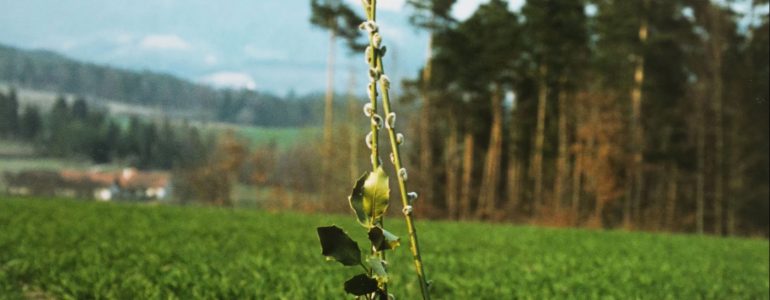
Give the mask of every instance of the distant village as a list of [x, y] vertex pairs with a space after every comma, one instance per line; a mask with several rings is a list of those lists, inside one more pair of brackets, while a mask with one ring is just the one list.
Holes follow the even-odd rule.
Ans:
[[3, 181], [5, 182], [6, 194], [21, 196], [34, 196], [67, 197], [105, 201], [163, 201], [171, 198], [171, 177], [169, 173], [157, 171], [151, 172], [140, 171], [133, 168], [127, 168], [122, 170], [112, 171], [86, 170], [36, 171], [7, 172], [3, 174]]

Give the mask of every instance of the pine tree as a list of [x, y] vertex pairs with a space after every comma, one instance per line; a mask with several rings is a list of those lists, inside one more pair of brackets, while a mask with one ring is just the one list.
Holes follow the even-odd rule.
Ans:
[[75, 120], [83, 121], [87, 119], [89, 115], [89, 111], [87, 102], [86, 102], [85, 98], [81, 97], [77, 97], [73, 103], [71, 109], [71, 115]]
[[[434, 183], [436, 175], [433, 166], [433, 136], [431, 123], [434, 119], [432, 114], [433, 106], [431, 99], [436, 92], [431, 89], [433, 70], [433, 55], [434, 41], [436, 32], [446, 29], [453, 21], [450, 12], [456, 0], [410, 0], [406, 3], [411, 6], [414, 12], [410, 17], [410, 22], [416, 27], [427, 30], [429, 34], [425, 65], [422, 71], [420, 80], [421, 84], [420, 91], [422, 102], [419, 123], [419, 151], [420, 185], [423, 189], [422, 197], [428, 203], [433, 203]], [[445, 198], [449, 201], [454, 198], [451, 191], [446, 193]], [[429, 209], [429, 205], [423, 205], [418, 209]]]
[[15, 137], [19, 135], [19, 103], [17, 93], [14, 87], [8, 91], [8, 96], [2, 96], [0, 92], [0, 136], [9, 137]]
[[38, 138], [41, 133], [42, 127], [42, 118], [38, 107], [34, 106], [25, 106], [22, 114], [20, 120], [20, 130], [22, 138], [28, 141], [34, 141]]
[[[522, 10], [525, 20], [524, 26], [527, 33], [527, 55], [530, 62], [530, 76], [534, 77], [537, 84], [537, 115], [530, 173], [534, 183], [533, 192], [533, 201], [536, 208], [542, 208], [548, 206], [545, 195], [545, 178], [544, 173], [548, 118], [551, 99], [559, 100], [556, 106], [558, 111], [566, 110], [567, 96], [581, 80], [580, 74], [588, 58], [588, 43], [587, 20], [584, 1], [564, 0], [534, 0], [526, 2]], [[560, 206], [563, 200], [566, 169], [567, 124], [565, 115], [557, 115], [560, 134], [559, 142], [560, 146], [557, 165], [557, 175], [555, 181], [555, 194], [550, 204]]]

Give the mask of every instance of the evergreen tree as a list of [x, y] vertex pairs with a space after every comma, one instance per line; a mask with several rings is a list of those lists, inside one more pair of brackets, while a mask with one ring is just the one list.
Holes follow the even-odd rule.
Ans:
[[[526, 53], [524, 53], [529, 76], [537, 83], [537, 103], [534, 141], [531, 148], [531, 156], [530, 173], [533, 184], [532, 197], [534, 210], [551, 206], [558, 208], [562, 204], [566, 169], [566, 130], [566, 116], [557, 116], [561, 136], [559, 140], [560, 148], [557, 166], [560, 172], [555, 181], [555, 196], [547, 202], [545, 182], [545, 165], [547, 146], [554, 143], [549, 143], [547, 134], [549, 121], [553, 118], [552, 110], [562, 111], [566, 110], [566, 97], [581, 81], [581, 72], [588, 58], [588, 35], [584, 1], [566, 0], [533, 0], [527, 1], [522, 10], [524, 18]], [[554, 100], [560, 100], [553, 106]]]
[[11, 88], [6, 96], [0, 96], [0, 136], [9, 137], [15, 137], [19, 135], [19, 105], [17, 93], [15, 88]]
[[[435, 105], [431, 99], [437, 91], [430, 88], [433, 72], [433, 55], [434, 41], [436, 32], [446, 29], [454, 21], [450, 15], [451, 9], [457, 0], [409, 0], [407, 3], [414, 11], [409, 20], [414, 26], [427, 30], [429, 33], [426, 63], [421, 73], [420, 80], [421, 86], [420, 90], [422, 104], [419, 121], [419, 151], [420, 185], [423, 189], [423, 197], [429, 205], [434, 199], [434, 182], [437, 175], [433, 166], [433, 138], [431, 121], [434, 120], [432, 113]], [[450, 187], [446, 194], [447, 206], [454, 208], [453, 192]], [[419, 209], [429, 209], [430, 205], [419, 206]]]
[[86, 120], [89, 115], [88, 105], [84, 97], [77, 97], [75, 101], [73, 103], [71, 109], [71, 116], [77, 120], [83, 121]]
[[42, 118], [39, 110], [37, 106], [27, 105], [24, 109], [20, 119], [20, 130], [22, 138], [28, 141], [35, 141], [40, 136], [43, 125]]
[[9, 102], [3, 92], [0, 92], [0, 116], [4, 118], [3, 119], [0, 123], [0, 137], [4, 137], [6, 136], [8, 131], [5, 119], [6, 116], [10, 110], [8, 106]]
[[66, 99], [64, 95], [58, 95], [48, 117], [49, 122], [47, 122], [48, 127], [46, 131], [45, 141], [50, 147], [45, 147], [45, 151], [51, 154], [59, 156], [67, 155], [69, 151], [70, 137], [68, 136], [69, 124], [71, 120], [70, 115], [70, 110]]

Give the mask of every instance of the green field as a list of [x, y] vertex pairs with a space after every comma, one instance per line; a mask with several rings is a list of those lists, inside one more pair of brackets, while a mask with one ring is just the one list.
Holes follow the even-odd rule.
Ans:
[[[197, 207], [154, 206], [57, 200], [0, 199], [0, 294], [0, 298], [143, 299], [213, 299], [345, 299], [341, 283], [358, 272], [357, 268], [347, 269], [335, 262], [325, 261], [320, 252], [315, 227], [334, 223], [344, 227], [363, 247], [366, 236], [352, 216], [310, 215]], [[633, 299], [767, 299], [769, 291], [768, 240], [725, 239], [677, 235], [523, 227], [474, 223], [418, 222], [428, 274], [433, 281], [434, 299], [566, 299], [570, 298]], [[406, 246], [389, 255], [392, 287], [397, 299], [417, 299], [418, 292]], [[390, 219], [387, 224], [395, 234], [405, 234], [402, 220]]]
[[247, 142], [249, 147], [259, 147], [274, 144], [278, 150], [284, 150], [297, 144], [298, 142], [311, 140], [320, 136], [321, 129], [317, 127], [263, 127], [243, 125], [238, 125], [222, 123], [206, 123], [203, 126], [205, 132], [210, 132], [219, 135], [225, 132], [230, 131], [234, 132], [237, 136]]

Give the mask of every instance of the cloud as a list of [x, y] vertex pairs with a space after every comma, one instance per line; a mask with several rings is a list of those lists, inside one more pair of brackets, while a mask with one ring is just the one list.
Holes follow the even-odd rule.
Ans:
[[219, 62], [219, 60], [217, 56], [213, 54], [207, 54], [204, 58], [204, 63], [209, 66], [217, 65]]
[[207, 84], [222, 88], [242, 89], [255, 90], [257, 87], [256, 83], [252, 76], [246, 73], [240, 72], [233, 72], [225, 71], [211, 74], [202, 78], [200, 81]]
[[191, 48], [190, 44], [186, 41], [180, 37], [176, 35], [170, 35], [157, 34], [153, 35], [148, 35], [143, 38], [140, 42], [140, 47], [144, 49], [157, 50], [187, 50]]

